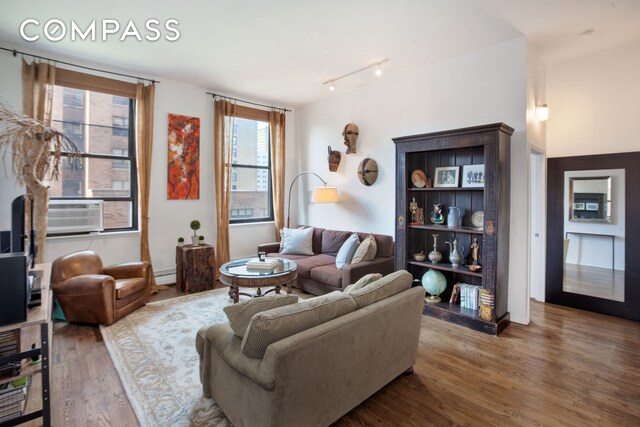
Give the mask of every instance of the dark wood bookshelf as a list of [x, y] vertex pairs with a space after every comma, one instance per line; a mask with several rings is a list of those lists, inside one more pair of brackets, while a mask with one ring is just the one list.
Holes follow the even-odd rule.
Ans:
[[[447, 287], [441, 295], [442, 303], [425, 303], [424, 314], [490, 334], [498, 334], [510, 322], [507, 309], [508, 287], [509, 213], [510, 137], [514, 130], [502, 123], [404, 137], [392, 138], [396, 145], [396, 178], [395, 261], [397, 269], [406, 269], [418, 280], [431, 268], [443, 273], [447, 281]], [[419, 168], [433, 181], [436, 167], [459, 166], [460, 183], [464, 178], [465, 165], [484, 165], [484, 187], [455, 187], [413, 188], [411, 181], [412, 172]], [[481, 319], [479, 310], [466, 309], [457, 304], [449, 304], [452, 288], [457, 283], [467, 283], [478, 286], [487, 291], [494, 297], [490, 320]], [[451, 227], [429, 223], [434, 204], [444, 204], [443, 213], [446, 219], [449, 207], [454, 206], [464, 211], [461, 224]], [[433, 234], [438, 234], [438, 250], [443, 256], [442, 262], [435, 264], [427, 261], [413, 261], [412, 254], [423, 252], [428, 255], [433, 249]], [[454, 268], [449, 262], [449, 248], [445, 242], [453, 242], [455, 238], [462, 248], [463, 265]], [[475, 238], [480, 246], [480, 271], [472, 272], [465, 266], [471, 263], [468, 249]], [[425, 224], [412, 224], [409, 204], [413, 198], [424, 211]], [[483, 229], [471, 226], [471, 215], [482, 210], [484, 217]]]

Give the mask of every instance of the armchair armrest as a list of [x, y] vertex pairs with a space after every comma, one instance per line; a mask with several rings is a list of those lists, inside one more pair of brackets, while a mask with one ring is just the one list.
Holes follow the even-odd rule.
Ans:
[[91, 323], [96, 323], [108, 325], [112, 324], [115, 320], [115, 281], [113, 277], [106, 275], [79, 275], [53, 285], [52, 288], [68, 321], [74, 322]]
[[279, 242], [276, 242], [272, 243], [258, 244], [258, 251], [263, 251], [267, 253], [278, 253], [280, 250], [280, 244]]
[[342, 283], [344, 287], [354, 283], [363, 276], [370, 273], [380, 273], [384, 275], [391, 274], [394, 270], [394, 257], [380, 257], [369, 261], [365, 261], [354, 264], [345, 265], [342, 271]]
[[147, 277], [149, 269], [150, 263], [148, 262], [141, 261], [139, 262], [132, 262], [120, 264], [109, 266], [103, 268], [103, 274], [110, 276], [117, 280], [122, 279], [137, 277]]

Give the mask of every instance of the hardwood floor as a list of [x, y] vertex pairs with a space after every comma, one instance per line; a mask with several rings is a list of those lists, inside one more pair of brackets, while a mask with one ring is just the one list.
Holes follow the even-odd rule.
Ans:
[[563, 273], [563, 291], [585, 295], [617, 301], [624, 302], [625, 278], [625, 271], [619, 270], [566, 263]]
[[[419, 351], [414, 373], [400, 377], [335, 423], [335, 426], [522, 425], [575, 426], [640, 426], [640, 323], [553, 305], [531, 301], [531, 324], [527, 326], [512, 324], [497, 338], [429, 317], [423, 316]], [[55, 426], [138, 426], [137, 422], [97, 327], [56, 323], [53, 343], [52, 384], [52, 418]], [[153, 300], [169, 298], [180, 294], [173, 289], [156, 295]]]

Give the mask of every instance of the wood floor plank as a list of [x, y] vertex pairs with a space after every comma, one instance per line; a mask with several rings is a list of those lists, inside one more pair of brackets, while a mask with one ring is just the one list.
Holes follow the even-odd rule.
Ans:
[[[333, 426], [374, 427], [467, 425], [472, 426], [640, 426], [640, 323], [554, 305], [531, 302], [531, 325], [512, 324], [498, 337], [483, 334], [427, 316], [423, 316], [418, 355], [413, 374], [400, 376], [336, 422]], [[138, 426], [137, 422], [97, 327], [56, 323], [53, 342], [52, 391], [52, 418], [55, 426]], [[153, 298], [159, 300], [182, 295], [174, 288]]]

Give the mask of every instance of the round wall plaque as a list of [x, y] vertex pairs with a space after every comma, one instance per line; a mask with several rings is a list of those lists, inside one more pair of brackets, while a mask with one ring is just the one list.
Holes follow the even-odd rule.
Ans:
[[378, 174], [378, 166], [376, 161], [370, 158], [365, 158], [358, 166], [357, 173], [359, 181], [366, 186], [372, 185], [377, 180]]

